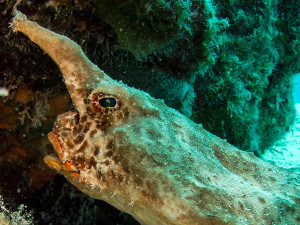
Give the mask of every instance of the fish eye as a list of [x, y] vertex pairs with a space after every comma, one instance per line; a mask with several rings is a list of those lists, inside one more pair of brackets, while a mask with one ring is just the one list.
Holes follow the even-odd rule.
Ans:
[[121, 101], [115, 96], [110, 94], [102, 93], [94, 93], [89, 99], [89, 108], [90, 112], [95, 113], [103, 113], [107, 114], [109, 112], [113, 112], [120, 109], [121, 107]]
[[99, 99], [99, 104], [100, 106], [105, 108], [110, 107], [115, 107], [117, 103], [116, 99], [113, 97], [104, 97]]
[[88, 97], [88, 103], [87, 107], [89, 115], [98, 123], [98, 128], [104, 129], [115, 125], [121, 123], [124, 119], [128, 117], [129, 113], [129, 107], [125, 104], [122, 103], [123, 98], [119, 98], [120, 94], [114, 95], [114, 94], [96, 91], [93, 91]]

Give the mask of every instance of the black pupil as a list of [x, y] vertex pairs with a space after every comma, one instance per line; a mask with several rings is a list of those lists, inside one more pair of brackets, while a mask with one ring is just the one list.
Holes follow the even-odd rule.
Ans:
[[99, 101], [100, 106], [103, 107], [114, 107], [116, 104], [116, 99], [112, 97], [103, 97], [105, 98], [101, 98]]

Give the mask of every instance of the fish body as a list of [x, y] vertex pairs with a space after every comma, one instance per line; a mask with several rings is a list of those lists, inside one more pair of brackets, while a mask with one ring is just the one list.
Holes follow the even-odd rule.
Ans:
[[77, 188], [94, 198], [103, 200], [121, 210], [130, 214], [142, 224], [154, 225], [219, 224], [295, 224], [300, 221], [299, 206], [300, 202], [299, 177], [295, 174], [289, 173], [257, 158], [251, 153], [240, 151], [225, 141], [210, 133], [177, 111], [166, 106], [163, 101], [152, 98], [149, 94], [112, 79], [89, 60], [78, 45], [68, 38], [50, 31], [27, 19], [24, 14], [17, 12], [12, 22], [13, 30], [22, 32], [43, 49], [59, 66], [76, 110], [59, 115], [48, 137], [58, 155], [45, 156], [45, 161], [49, 166], [65, 176]]

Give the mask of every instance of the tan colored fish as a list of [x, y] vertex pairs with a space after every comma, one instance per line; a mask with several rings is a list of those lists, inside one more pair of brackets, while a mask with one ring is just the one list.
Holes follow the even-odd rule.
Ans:
[[145, 92], [132, 88], [112, 79], [90, 61], [84, 54], [79, 45], [66, 37], [52, 32], [27, 19], [22, 13], [17, 12], [12, 23], [13, 30], [22, 32], [43, 49], [55, 61], [63, 75], [67, 87], [77, 110], [59, 115], [52, 131], [48, 136], [59, 156], [45, 156], [45, 163], [62, 174], [79, 189], [92, 197], [103, 200], [119, 209], [132, 215], [142, 224], [154, 225], [247, 224], [300, 224], [300, 200], [299, 177], [295, 174], [289, 173], [257, 158], [253, 154], [240, 151], [223, 140], [213, 135], [178, 112], [166, 106], [163, 101], [154, 99]]

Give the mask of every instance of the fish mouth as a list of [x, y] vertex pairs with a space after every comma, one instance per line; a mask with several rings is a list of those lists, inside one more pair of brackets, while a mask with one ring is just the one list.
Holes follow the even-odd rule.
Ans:
[[71, 161], [67, 160], [64, 159], [64, 150], [63, 145], [60, 140], [58, 133], [54, 130], [48, 134], [48, 138], [55, 150], [57, 154], [51, 154], [44, 157], [44, 160], [47, 165], [51, 168], [64, 175], [70, 177], [74, 179], [78, 179], [80, 176], [80, 171]]

